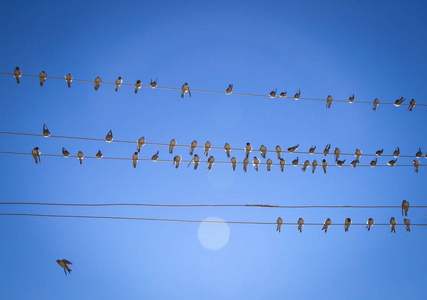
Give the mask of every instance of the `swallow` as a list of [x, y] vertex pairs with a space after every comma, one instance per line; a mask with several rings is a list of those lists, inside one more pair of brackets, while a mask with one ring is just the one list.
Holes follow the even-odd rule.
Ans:
[[270, 92], [269, 95], [270, 98], [275, 98], [276, 96], [277, 89], [275, 90]]
[[317, 160], [314, 160], [312, 164], [312, 173], [314, 173], [316, 168], [317, 168], [318, 164]]
[[412, 99], [409, 104], [408, 111], [412, 112], [412, 111], [416, 104], [416, 101], [413, 99]]
[[289, 153], [293, 153], [298, 149], [299, 145], [300, 144], [298, 144], [294, 146], [287, 149], [287, 150]]
[[292, 165], [294, 166], [298, 166], [299, 162], [299, 157], [298, 157], [292, 161]]
[[383, 149], [379, 150], [377, 150], [375, 154], [377, 156], [382, 156], [383, 154]]
[[22, 72], [20, 71], [19, 67], [16, 67], [14, 71], [14, 77], [16, 78], [17, 82], [17, 84], [20, 84], [20, 77], [22, 76]]
[[231, 148], [230, 144], [226, 143], [225, 142], [224, 149], [228, 158], [230, 158], [230, 154]]
[[184, 83], [183, 87], [182, 85], [181, 94], [181, 98], [184, 98], [185, 93], [187, 93], [188, 92], [191, 99], [191, 92], [187, 83]]
[[225, 94], [226, 93], [228, 95], [232, 94], [233, 84], [230, 84], [226, 90]]
[[376, 97], [373, 103], [373, 110], [376, 111], [377, 107], [379, 104], [379, 99], [377, 98]]
[[139, 80], [137, 80], [135, 84], [135, 92], [133, 93], [137, 94], [138, 90], [142, 87], [142, 82]]
[[275, 149], [277, 154], [278, 159], [281, 159], [281, 155], [282, 149], [278, 144]]
[[133, 168], [136, 168], [137, 163], [139, 158], [138, 156], [138, 152], [134, 152], [133, 156], [132, 154]]
[[396, 230], [395, 230], [397, 223], [394, 217], [391, 217], [390, 222], [391, 229], [391, 233], [396, 233]]
[[263, 145], [261, 145], [260, 149], [260, 153], [262, 157], [263, 158], [265, 159], [266, 158], [267, 148]]
[[197, 170], [198, 165], [200, 161], [200, 159], [198, 155], [196, 153], [193, 158], [190, 162], [188, 166], [186, 167], [189, 167], [193, 161], [194, 164], [194, 170]]
[[245, 147], [244, 149], [246, 153], [246, 158], [248, 158], [251, 151], [252, 151], [252, 147], [249, 142], [247, 142]]
[[65, 79], [68, 85], [68, 88], [72, 87], [71, 86], [72, 78], [71, 74], [69, 74], [65, 76]]
[[141, 147], [145, 145], [145, 137], [140, 137], [138, 141], [137, 142], [137, 147], [138, 151], [137, 149], [138, 153], [139, 153], [141, 149]]
[[207, 157], [211, 148], [212, 148], [211, 143], [208, 141], [207, 141], [204, 146], [204, 153], [206, 156]]
[[67, 275], [67, 271], [68, 271], [69, 275], [72, 270], [68, 267], [68, 265], [72, 265], [73, 264], [69, 261], [65, 259], [61, 259], [63, 260], [57, 260], [57, 262], [64, 270], [65, 275]]
[[323, 152], [324, 156], [327, 156], [329, 154], [331, 146], [332, 145], [328, 144], [327, 145], [324, 150]]
[[249, 159], [246, 157], [243, 161], [243, 166], [244, 172], [247, 172], [247, 167], [249, 163]]
[[388, 162], [386, 163], [390, 166], [393, 167], [395, 164], [397, 160], [396, 158], [395, 160], [391, 160]]
[[237, 159], [234, 157], [232, 157], [230, 161], [230, 162], [232, 166], [234, 172], [235, 170], [237, 162]]
[[94, 88], [96, 92], [99, 88], [101, 83], [101, 79], [102, 78], [99, 77], [95, 78], [94, 83]]
[[50, 137], [50, 131], [49, 131], [47, 126], [45, 123], [43, 126], [43, 136], [46, 137]]
[[181, 157], [182, 156], [178, 155], [174, 157], [173, 162], [173, 166], [175, 163], [175, 167], [176, 169], [178, 168], [181, 161]]
[[337, 166], [340, 167], [344, 166], [344, 164], [346, 160], [345, 158], [344, 160], [340, 161], [342, 160], [337, 160], [336, 163]]
[[400, 150], [398, 146], [393, 153], [393, 157], [395, 157], [395, 158], [400, 156]]
[[362, 154], [362, 151], [360, 149], [356, 149], [355, 154], [355, 155], [357, 162], [360, 162], [360, 158]]
[[82, 161], [84, 157], [83, 152], [81, 151], [79, 151], [77, 155], [78, 160], [79, 158], [80, 165], [82, 165]]
[[43, 71], [39, 74], [40, 86], [41, 87], [43, 87], [43, 85], [45, 81], [47, 78], [47, 73], [46, 75], [45, 71]]
[[340, 149], [336, 147], [334, 151], [335, 159], [336, 163], [337, 162], [339, 157], [341, 153]]
[[351, 167], [355, 168], [357, 166], [358, 160], [356, 159], [352, 161], [350, 165], [351, 165]]
[[413, 162], [416, 174], [417, 173], [419, 172], [418, 169], [420, 165], [420, 161], [414, 159]]
[[157, 151], [151, 158], [151, 159], [153, 162], [157, 162], [159, 158], [159, 151]]
[[302, 170], [301, 168], [302, 172], [305, 172], [306, 168], [310, 166], [310, 161], [308, 160], [306, 160], [303, 165]]
[[194, 150], [197, 148], [197, 144], [198, 145], [196, 140], [194, 140], [190, 145], [190, 150], [189, 155], [193, 155]]
[[279, 96], [281, 98], [286, 98], [287, 96], [287, 91], [285, 92], [281, 92]]
[[41, 162], [40, 160], [40, 156], [41, 152], [39, 151], [39, 147], [35, 147], [32, 151], [32, 156], [33, 156], [35, 160], [35, 164], [37, 164]]
[[215, 161], [214, 157], [212, 156], [210, 156], [208, 160], [208, 164], [207, 168], [209, 172], [210, 171]]
[[286, 161], [282, 158], [280, 158], [280, 162], [281, 172], [284, 172], [284, 166], [286, 165]]
[[376, 158], [370, 162], [370, 166], [373, 167], [375, 167], [377, 164], [377, 158]]
[[107, 134], [105, 138], [106, 143], [107, 142], [111, 142], [113, 141], [113, 137], [112, 130], [110, 130]]
[[281, 230], [281, 227], [283, 223], [283, 221], [281, 217], [279, 217], [276, 222], [277, 226], [276, 232], [277, 230], [280, 234]]
[[99, 150], [96, 155], [95, 157], [98, 159], [101, 159], [103, 156], [101, 150]]
[[122, 85], [123, 81], [121, 77], [120, 76], [116, 79], [115, 84], [115, 92], [118, 92], [119, 87]]
[[301, 92], [299, 88], [298, 94], [297, 92], [294, 96], [295, 101], [296, 100], [299, 100], [300, 98]]
[[350, 225], [352, 224], [352, 220], [350, 218], [346, 218], [345, 221], [345, 232], [348, 232]]
[[304, 220], [301, 218], [299, 218], [298, 221], [297, 225], [298, 223], [298, 229], [300, 232], [301, 234], [302, 232], [302, 228], [304, 224]]
[[316, 149], [316, 146], [311, 146], [311, 148], [309, 150], [309, 154], [314, 154]]
[[326, 167], [327, 169], [328, 165], [325, 159], [323, 159], [321, 163], [324, 173], [325, 174], [327, 174]]
[[152, 81], [152, 79], [150, 79], [150, 87], [153, 88], [157, 88], [157, 78], [156, 76], [156, 81]]
[[67, 158], [71, 155], [70, 154], [63, 146], [62, 151], [62, 153], [65, 158]]
[[174, 149], [176, 145], [176, 142], [173, 138], [170, 142], [169, 147], [169, 153], [171, 154], [173, 153], [173, 149]]
[[260, 161], [255, 155], [252, 162], [252, 163], [255, 168], [255, 169], [258, 173], [258, 167], [260, 163]]
[[409, 208], [409, 202], [405, 200], [404, 199], [401, 206], [402, 208], [402, 216], [407, 216]]
[[367, 222], [367, 226], [366, 227], [369, 232], [372, 225], [373, 226], [375, 223], [375, 221], [371, 218], [369, 218]]
[[415, 155], [416, 158], [421, 158], [422, 156], [422, 151], [420, 147], [419, 150]]
[[394, 106], [398, 107], [407, 99], [403, 97], [402, 97], [399, 99], [395, 100]]
[[328, 95], [327, 99], [326, 100], [326, 108], [330, 108], [332, 103], [333, 99], [331, 95]]
[[404, 222], [406, 229], [407, 232], [411, 232], [410, 227], [410, 220], [405, 218], [404, 221]]
[[271, 159], [267, 159], [266, 163], [267, 169], [267, 171], [271, 171], [272, 161]]
[[325, 220], [322, 230], [326, 231], [325, 232], [326, 234], [328, 229], [331, 225], [331, 219], [329, 218]]
[[348, 101], [350, 102], [348, 103], [354, 103], [355, 96], [354, 95], [354, 94], [350, 96]]

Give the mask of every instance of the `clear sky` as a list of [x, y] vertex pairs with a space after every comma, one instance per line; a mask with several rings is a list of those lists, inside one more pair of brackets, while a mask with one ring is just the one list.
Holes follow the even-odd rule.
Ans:
[[[0, 72], [12, 72], [18, 65], [24, 74], [38, 74], [44, 69], [48, 76], [62, 77], [69, 73], [75, 78], [92, 80], [98, 76], [110, 82], [121, 76], [126, 84], [140, 79], [144, 85], [157, 76], [159, 86], [178, 87], [188, 81], [190, 88], [223, 91], [232, 83], [235, 92], [265, 94], [275, 89], [293, 94], [300, 88], [303, 97], [346, 99], [353, 93], [357, 100], [390, 102], [403, 96], [426, 104], [427, 30], [426, 3], [422, 1], [154, 1], [70, 1], [60, 4], [56, 1], [1, 1], [0, 6]], [[354, 226], [345, 234], [343, 226], [332, 226], [325, 235], [319, 226], [305, 226], [301, 235], [295, 226], [284, 226], [280, 235], [274, 225], [238, 225], [206, 226], [212, 237], [204, 235], [200, 224], [0, 216], [0, 282], [2, 299], [307, 299], [360, 299], [367, 296], [377, 299], [424, 299], [427, 289], [425, 282], [427, 236], [425, 227], [413, 227], [410, 234], [400, 225], [392, 235], [388, 226], [374, 226], [369, 233], [361, 226]], [[103, 85], [95, 92], [91, 83], [74, 82], [69, 90], [64, 81], [48, 80], [41, 89], [36, 78], [23, 77], [19, 86], [12, 76], [0, 75], [1, 100], [0, 131], [41, 133], [43, 124], [48, 124], [51, 134], [103, 138], [111, 128], [116, 140], [136, 140], [143, 135], [148, 142], [168, 143], [173, 137], [180, 144], [211, 142], [213, 146], [223, 146], [226, 141], [238, 149], [250, 142], [256, 150], [263, 144], [270, 150], [279, 144], [285, 149], [296, 144], [306, 151], [314, 144], [321, 150], [329, 143], [345, 152], [353, 153], [357, 147], [367, 154], [383, 148], [390, 155], [398, 145], [402, 154], [414, 155], [420, 146], [424, 155], [427, 149], [426, 108], [418, 106], [410, 114], [406, 105], [399, 107], [380, 105], [375, 113], [368, 104], [333, 103], [328, 111], [323, 102], [193, 93], [192, 98], [181, 99], [179, 91], [142, 89], [135, 95], [132, 87], [121, 87], [116, 94], [112, 85]], [[114, 203], [209, 204], [354, 205], [400, 205], [404, 198], [412, 205], [426, 205], [426, 168], [415, 174], [413, 167], [389, 168], [330, 168], [326, 176], [318, 169], [315, 174], [288, 167], [281, 174], [277, 165], [268, 173], [263, 165], [257, 174], [251, 165], [246, 174], [241, 166], [234, 172], [229, 164], [215, 164], [209, 173], [203, 163], [196, 172], [182, 164], [177, 171], [168, 163], [140, 162], [135, 170], [130, 161], [84, 160], [81, 167], [75, 158], [42, 157], [41, 165], [35, 165], [32, 157], [0, 154], [2, 202]], [[327, 217], [337, 224], [349, 217], [356, 223], [364, 223], [370, 216], [378, 223], [388, 223], [391, 216], [403, 223], [400, 209], [304, 209], [292, 210], [245, 208], [140, 208], [118, 207], [94, 208], [9, 206], [1, 205], [0, 212], [126, 216], [199, 220], [218, 218], [228, 221], [275, 222], [280, 215], [285, 222], [296, 222], [300, 216], [307, 222], [322, 223]], [[63, 146], [74, 155], [80, 150], [92, 157], [100, 148], [106, 157], [131, 157], [136, 145], [0, 135], [0, 151], [28, 152], [37, 145], [43, 153], [60, 154]], [[161, 159], [172, 159], [166, 147], [148, 146], [142, 148], [140, 157], [149, 158], [159, 149]], [[426, 209], [409, 209], [411, 223], [426, 223]], [[221, 238], [213, 236], [220, 232], [230, 237], [219, 251], [205, 248]], [[64, 258], [73, 262], [71, 275], [65, 276], [55, 261]], [[218, 162], [227, 159], [224, 151], [216, 150], [211, 152]], [[176, 148], [174, 152], [190, 159], [187, 148]], [[412, 158], [400, 158], [396, 164], [412, 164]], [[240, 162], [244, 157], [243, 152], [232, 152]], [[297, 155], [283, 154], [289, 164]], [[313, 160], [315, 156], [300, 155], [300, 160]], [[372, 158], [362, 156], [361, 163], [368, 164]], [[389, 159], [382, 157], [378, 164], [385, 164]], [[274, 152], [268, 155], [277, 163]]]

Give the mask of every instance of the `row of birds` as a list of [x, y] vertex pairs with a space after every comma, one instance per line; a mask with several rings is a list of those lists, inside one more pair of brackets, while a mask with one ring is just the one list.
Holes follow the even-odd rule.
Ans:
[[[277, 89], [272, 91], [268, 95], [268, 97], [273, 98], [279, 97], [280, 98], [288, 98], [287, 92], [281, 92], [277, 97]], [[189, 92], [188, 93], [191, 99], [191, 92], [188, 83], [184, 83], [181, 89], [181, 98], [184, 98], [185, 93]], [[14, 76], [17, 80], [17, 84], [20, 84], [20, 77], [22, 76], [22, 72], [17, 66], [14, 71]], [[39, 75], [40, 83], [41, 88], [48, 77], [45, 71], [42, 71]], [[96, 92], [101, 85], [102, 81], [100, 77], [96, 77], [94, 81], [94, 88]], [[123, 83], [123, 79], [119, 76], [115, 82], [115, 91], [117, 92], [119, 88]], [[65, 80], [69, 88], [71, 87], [71, 83], [73, 80], [72, 74], [65, 75]], [[398, 107], [402, 105], [406, 98], [402, 97], [394, 101], [394, 106]], [[326, 108], [331, 108], [333, 97], [329, 94], [326, 99]], [[411, 112], [416, 105], [416, 101], [412, 98], [408, 106], [408, 110]], [[137, 80], [135, 84], [135, 95], [138, 91], [142, 86], [141, 80]], [[375, 111], [380, 103], [380, 99], [376, 98], [373, 102], [373, 110]], [[225, 90], [225, 94], [229, 95], [232, 94], [233, 84], [229, 84], [228, 88]], [[301, 97], [301, 90], [299, 89], [297, 93], [296, 92], [293, 98], [298, 101]], [[150, 80], [150, 88], [157, 88], [157, 77], [155, 81]], [[350, 103], [354, 103], [355, 98], [354, 94], [349, 97], [348, 102]]]

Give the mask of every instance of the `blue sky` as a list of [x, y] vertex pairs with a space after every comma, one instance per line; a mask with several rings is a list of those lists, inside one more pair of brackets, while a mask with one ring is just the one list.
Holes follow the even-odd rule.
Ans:
[[[274, 1], [266, 3], [250, 1], [118, 2], [11, 2], [2, 1], [0, 5], [1, 72], [12, 72], [18, 65], [24, 74], [38, 74], [44, 69], [49, 76], [61, 77], [71, 73], [75, 78], [91, 80], [98, 76], [110, 82], [121, 76], [126, 84], [140, 79], [144, 85], [157, 76], [159, 86], [180, 87], [186, 81], [192, 89], [224, 90], [233, 82], [235, 92], [265, 94], [276, 88], [292, 95], [300, 88], [303, 97], [347, 99], [353, 93], [357, 100], [390, 102], [403, 96], [424, 104], [427, 41], [426, 4], [422, 2], [381, 1]], [[427, 241], [425, 227], [414, 227], [409, 235], [399, 226], [396, 234], [390, 234], [389, 226], [374, 226], [370, 233], [360, 226], [351, 228], [347, 234], [341, 226], [332, 226], [325, 235], [318, 226], [305, 226], [301, 235], [295, 226], [286, 226], [279, 235], [272, 226], [229, 225], [229, 241], [221, 250], [214, 251], [204, 248], [198, 238], [199, 224], [101, 220], [37, 218], [2, 216], [0, 220], [0, 277], [4, 299], [261, 299], [265, 298], [358, 299], [365, 297], [396, 299], [420, 299], [426, 294], [425, 277]], [[68, 90], [65, 81], [47, 80], [43, 88], [39, 87], [38, 79], [23, 77], [19, 86], [12, 76], [1, 75], [0, 131], [40, 133], [45, 122], [52, 134], [103, 138], [111, 128], [117, 140], [136, 140], [143, 135], [148, 142], [168, 143], [173, 137], [182, 145], [197, 140], [201, 146], [207, 140], [217, 147], [227, 142], [242, 149], [247, 141], [257, 150], [262, 143], [272, 150], [278, 144], [285, 148], [298, 144], [307, 151], [314, 144], [320, 150], [329, 143], [345, 152], [354, 152], [357, 147], [370, 154], [381, 148], [389, 155], [399, 145], [402, 154], [412, 155], [420, 148], [427, 150], [425, 108], [417, 106], [411, 114], [406, 107], [380, 106], [375, 113], [368, 104], [333, 103], [328, 111], [324, 102], [303, 101], [193, 93], [192, 98], [181, 99], [178, 91], [142, 89], [136, 96], [132, 88], [123, 86], [114, 94], [114, 86], [102, 85], [96, 93], [92, 84], [76, 82]], [[183, 164], [177, 171], [168, 163], [140, 162], [135, 170], [130, 161], [84, 160], [81, 167], [75, 158], [68, 159], [44, 157], [36, 167], [31, 157], [1, 154], [2, 171], [0, 176], [4, 202], [116, 203], [122, 202], [179, 204], [380, 205], [400, 205], [404, 198], [412, 205], [425, 205], [425, 169], [416, 174], [412, 168], [330, 168], [326, 176], [319, 171], [302, 173], [299, 168], [288, 168], [281, 174], [277, 165], [270, 173], [265, 170], [243, 172], [240, 165], [234, 174], [230, 165], [215, 164], [211, 173], [202, 168], [195, 172]], [[229, 221], [275, 222], [279, 215], [286, 222], [296, 222], [300, 216], [307, 222], [322, 222], [328, 217], [339, 224], [347, 217], [360, 224], [371, 217], [378, 223], [388, 223], [392, 215], [402, 224], [400, 209], [294, 210], [243, 208], [86, 208], [1, 206], [1, 212], [24, 213], [103, 215], [203, 220], [211, 216]], [[101, 149], [104, 156], [131, 157], [135, 145], [0, 135], [1, 151], [29, 152], [37, 145], [43, 153], [59, 154], [63, 146], [74, 155], [80, 150], [89, 156]], [[158, 149], [162, 159], [172, 159], [165, 147], [144, 146], [139, 156], [149, 159]], [[409, 209], [411, 223], [426, 223], [425, 209]], [[73, 262], [71, 275], [65, 276], [55, 260], [64, 258]], [[212, 154], [218, 162], [226, 159], [224, 151], [214, 150]], [[174, 152], [189, 160], [188, 149], [177, 147]], [[412, 164], [412, 159], [400, 158], [397, 164]], [[243, 152], [233, 152], [239, 161], [243, 159]], [[288, 164], [296, 155], [284, 154]], [[363, 156], [360, 163], [367, 164], [371, 159]], [[379, 158], [379, 164], [385, 164], [389, 159]], [[314, 159], [300, 154], [300, 160]]]

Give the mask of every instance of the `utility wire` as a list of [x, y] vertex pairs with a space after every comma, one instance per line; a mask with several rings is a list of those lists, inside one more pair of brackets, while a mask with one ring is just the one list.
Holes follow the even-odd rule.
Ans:
[[[33, 155], [30, 153], [17, 152], [7, 151], [0, 151], [0, 154], [4, 154], [27, 155]], [[132, 161], [132, 158], [107, 157], [103, 157], [100, 159], [107, 160], [123, 160]], [[57, 154], [40, 154], [40, 156], [57, 157], [63, 157], [63, 155]], [[171, 160], [163, 160], [159, 159], [155, 162], [165, 162], [174, 163], [173, 159]], [[228, 161], [216, 161], [213, 163], [224, 164], [232, 164]], [[396, 165], [393, 167], [413, 167], [413, 165]], [[84, 159], [99, 159], [93, 156], [84, 156]], [[303, 164], [294, 165], [290, 164], [286, 164], [285, 167], [293, 166], [295, 167], [299, 166], [303, 166]], [[180, 163], [191, 163], [193, 160], [181, 160]], [[150, 159], [138, 158], [138, 161], [153, 161]], [[357, 165], [357, 167], [370, 167], [370, 165]], [[391, 166], [385, 165], [376, 165], [376, 167], [389, 167]], [[207, 161], [200, 161], [199, 164], [208, 163]], [[272, 165], [280, 166], [280, 163], [272, 163]], [[338, 167], [340, 166], [334, 165], [328, 165], [328, 167]], [[69, 158], [79, 158], [76, 156], [71, 156], [70, 154]], [[340, 167], [351, 167], [351, 165], [344, 165]], [[261, 163], [258, 165], [266, 165], [266, 163], [259, 162]], [[243, 164], [243, 162], [236, 162], [236, 164]], [[423, 167], [427, 166], [427, 165], [421, 165], [418, 167]], [[317, 168], [321, 168], [320, 164]]]
[[[105, 139], [97, 138], [74, 137], [68, 136], [63, 136], [51, 135], [48, 137], [52, 138], [71, 139], [83, 140], [98, 141], [105, 142]], [[10, 132], [0, 132], [0, 134], [11, 135], [31, 136], [42, 137], [46, 137], [41, 134], [24, 133]], [[291, 153], [286, 151], [286, 149], [280, 153], [283, 154], [310, 154], [309, 152], [301, 151], [296, 151]], [[361, 156], [384, 157], [394, 157], [393, 155], [389, 155], [385, 154], [378, 156], [375, 154], [363, 154], [362, 152]], [[137, 141], [116, 140], [114, 139], [110, 142], [137, 144]], [[152, 145], [165, 146], [169, 147], [169, 144], [163, 143], [154, 143], [146, 142], [145, 145]], [[413, 158], [417, 156], [413, 155], [399, 155], [399, 157], [404, 158]], [[230, 151], [245, 151], [245, 148], [231, 148]], [[340, 153], [340, 156], [354, 156], [354, 153]], [[211, 149], [220, 150], [224, 151], [224, 147], [211, 147]], [[183, 147], [190, 148], [190, 145], [178, 145], [178, 144], [174, 147]], [[266, 152], [271, 153], [276, 153], [276, 150], [266, 150]], [[311, 154], [323, 155], [323, 152], [315, 152]], [[203, 149], [203, 145], [198, 145], [196, 149], [199, 148]], [[260, 150], [252, 149], [252, 152], [257, 152]], [[331, 151], [328, 155], [335, 155]]]
[[[276, 225], [276, 222], [262, 222], [240, 221], [231, 221], [209, 220], [199, 221], [201, 220], [193, 220], [171, 219], [144, 218], [134, 217], [128, 217], [106, 216], [98, 216], [76, 215], [61, 215], [39, 214], [31, 214], [9, 213], [0, 213], [0, 216], [26, 216], [45, 217], [68, 218], [77, 218], [100, 219], [106, 219], [127, 220], [150, 221], [173, 222], [196, 223], [210, 223], [233, 224], [256, 225]], [[313, 226], [323, 226], [323, 223], [304, 223], [304, 225]], [[351, 226], [366, 226], [366, 223], [352, 223]], [[390, 226], [390, 224], [384, 223], [378, 223], [377, 226]], [[410, 224], [410, 226], [427, 226], [427, 224]], [[296, 223], [284, 223], [281, 225], [299, 225]], [[344, 226], [346, 224], [338, 223], [332, 223], [333, 226], [338, 225]], [[400, 226], [405, 224], [396, 224]]]
[[[268, 95], [264, 95], [243, 93], [237, 93], [233, 92], [231, 95], [247, 96], [256, 97], [271, 98], [290, 99], [294, 99], [294, 97], [290, 97], [282, 98], [278, 96], [272, 97]], [[209, 93], [216, 94], [226, 94], [225, 92], [204, 90], [199, 90], [191, 89], [191, 92]], [[325, 99], [313, 98], [306, 98], [300, 97], [299, 100], [303, 100], [316, 101], [326, 102], [326, 97]], [[179, 91], [183, 90], [181, 88], [161, 87], [157, 86], [155, 89], [174, 90]], [[94, 84], [94, 80], [85, 80], [72, 78], [72, 81], [81, 82], [86, 82]], [[373, 105], [373, 101], [369, 102], [370, 101], [354, 101], [353, 103], [369, 104]], [[48, 79], [60, 80], [65, 81], [65, 76], [64, 78], [60, 77], [45, 77]], [[333, 99], [333, 103], [334, 102], [350, 103], [348, 100], [341, 100]], [[26, 75], [22, 74], [21, 77], [30, 77], [39, 78], [39, 75]], [[4, 72], [0, 72], [1, 75], [7, 75], [14, 76], [13, 73]], [[394, 105], [394, 103], [384, 102], [380, 102], [380, 105]], [[128, 86], [135, 87], [135, 84], [130, 84], [122, 83], [121, 86]], [[115, 85], [115, 82], [100, 82], [103, 84]], [[152, 88], [151, 86], [147, 85], [142, 85], [141, 88]], [[427, 106], [427, 104], [418, 104], [417, 102], [416, 106]]]

